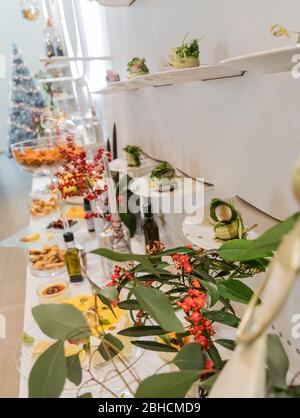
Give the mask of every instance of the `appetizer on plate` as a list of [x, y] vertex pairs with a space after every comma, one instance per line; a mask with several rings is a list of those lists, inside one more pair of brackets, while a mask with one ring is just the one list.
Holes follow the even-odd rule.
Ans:
[[54, 197], [49, 197], [51, 198], [47, 200], [37, 199], [33, 198], [31, 203], [30, 212], [33, 217], [47, 216], [48, 215], [53, 212], [57, 210], [58, 206], [58, 202], [56, 198]]
[[235, 239], [242, 239], [248, 230], [244, 226], [243, 220], [241, 215], [239, 211], [234, 207], [233, 203], [229, 203], [218, 198], [212, 200], [210, 208], [210, 213], [211, 223], [214, 229], [215, 234], [215, 238], [225, 241]]
[[135, 57], [130, 61], [128, 62], [128, 66], [127, 70], [129, 74], [128, 77], [128, 79], [134, 78], [135, 77], [144, 75], [149, 74], [149, 70], [145, 62], [147, 61], [145, 59], [141, 59], [137, 57]]
[[199, 41], [198, 39], [194, 39], [189, 42], [186, 42], [186, 37], [187, 39], [188, 34], [186, 34], [182, 42], [181, 46], [174, 48], [172, 48], [170, 56], [170, 60], [169, 65], [176, 69], [180, 69], [196, 67], [200, 66], [200, 58]]
[[34, 232], [36, 233], [33, 233], [29, 235], [25, 236], [20, 239], [20, 242], [26, 243], [30, 243], [34, 242], [39, 241], [41, 237], [40, 238], [40, 233], [38, 232]]
[[63, 280], [59, 281], [58, 280], [56, 281], [52, 281], [47, 283], [40, 286], [37, 291], [39, 298], [41, 304], [59, 304], [61, 303], [69, 297], [69, 283]]
[[150, 189], [161, 192], [169, 191], [173, 191], [176, 187], [177, 183], [175, 176], [175, 169], [167, 162], [162, 162], [157, 166], [153, 169], [150, 175]]
[[29, 250], [29, 261], [31, 268], [33, 272], [49, 272], [57, 270], [65, 267], [65, 251], [60, 249], [57, 245], [51, 246], [46, 244], [41, 250], [33, 249]]
[[[48, 225], [46, 229], [48, 230], [55, 231], [60, 231], [64, 230], [64, 225], [62, 220], [60, 219], [57, 220], [52, 222]], [[68, 222], [69, 228], [73, 227], [74, 226], [79, 222], [71, 219], [69, 219]]]
[[140, 167], [141, 165], [141, 161], [142, 151], [140, 147], [136, 146], [127, 145], [123, 150], [126, 152], [127, 162], [128, 167]]

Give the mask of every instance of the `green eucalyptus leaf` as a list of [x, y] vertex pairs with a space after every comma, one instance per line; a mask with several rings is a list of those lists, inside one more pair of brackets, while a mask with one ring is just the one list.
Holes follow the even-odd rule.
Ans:
[[199, 377], [199, 372], [191, 371], [182, 371], [170, 373], [160, 374], [152, 376], [144, 380], [140, 385], [136, 393], [135, 398], [184, 398], [186, 394], [193, 384]]
[[177, 367], [181, 370], [191, 370], [193, 371], [198, 370], [200, 371], [204, 369], [205, 364], [204, 357], [202, 351], [201, 345], [197, 343], [190, 343], [183, 346], [178, 353], [173, 361]]
[[199, 383], [199, 387], [208, 393], [210, 392], [210, 391], [214, 385], [219, 375], [219, 372], [218, 372], [204, 380], [201, 380]]
[[276, 335], [270, 334], [267, 339], [267, 355], [268, 377], [268, 386], [272, 389], [283, 390], [287, 390], [287, 385], [286, 381], [289, 368], [289, 360], [281, 342], [280, 338]]
[[153, 341], [144, 341], [139, 340], [135, 341], [131, 341], [132, 344], [140, 348], [151, 351], [162, 352], [166, 352], [177, 353], [178, 350], [170, 345]]
[[236, 280], [230, 279], [232, 280], [227, 280], [219, 284], [218, 287], [220, 294], [226, 299], [233, 300], [231, 301], [239, 302], [244, 304], [248, 304], [252, 297], [253, 297], [254, 293], [249, 287], [242, 282], [238, 280]]
[[54, 344], [37, 359], [31, 371], [29, 379], [29, 398], [58, 398], [61, 394], [63, 390], [67, 376], [67, 365], [64, 352], [64, 340], [60, 340]]
[[267, 258], [272, 256], [279, 246], [284, 235], [288, 233], [299, 219], [299, 213], [296, 213], [284, 221], [281, 222], [266, 232], [259, 238], [256, 240], [251, 241], [241, 240], [235, 240], [224, 244], [218, 251], [220, 257], [227, 261], [247, 261]]
[[234, 351], [236, 347], [236, 345], [235, 341], [227, 339], [219, 339], [213, 342], [219, 345], [220, 345], [229, 350]]
[[118, 308], [122, 309], [123, 310], [128, 310], [137, 311], [141, 310], [141, 307], [137, 300], [132, 299], [130, 300], [123, 301], [119, 303]]
[[159, 274], [157, 270], [153, 265], [149, 259], [148, 256], [143, 255], [131, 254], [123, 254], [115, 252], [105, 248], [101, 248], [93, 251], [90, 253], [97, 255], [107, 258], [113, 261], [121, 263], [125, 262], [134, 261], [141, 264], [142, 267], [148, 272], [152, 274], [157, 277], [159, 277]]
[[207, 350], [207, 352], [211, 360], [212, 360], [214, 369], [219, 370], [221, 370], [223, 367], [223, 362], [218, 350], [217, 349], [214, 344], [211, 344]]
[[129, 337], [133, 337], [154, 336], [163, 335], [165, 334], [165, 330], [158, 326], [138, 326], [134, 327], [131, 327], [123, 330], [118, 333], [120, 335]]
[[207, 293], [210, 298], [210, 307], [212, 307], [218, 302], [220, 295], [218, 288], [218, 286], [213, 283], [208, 282], [204, 281], [201, 281], [202, 286], [205, 288]]
[[79, 356], [79, 354], [72, 356], [66, 358], [67, 364], [67, 377], [75, 386], [79, 386], [81, 384], [82, 378], [82, 370], [80, 361]]
[[103, 338], [99, 347], [98, 346], [98, 351], [104, 359], [104, 360], [108, 361], [115, 357], [116, 356], [123, 350], [124, 346], [122, 342], [116, 337], [111, 334], [106, 334]]
[[203, 315], [204, 315], [204, 317], [214, 322], [222, 323], [231, 327], [237, 328], [239, 326], [240, 320], [239, 318], [234, 315], [229, 313], [222, 310], [218, 311], [205, 311]]
[[84, 317], [81, 312], [71, 305], [67, 304], [49, 304], [47, 305], [41, 305], [33, 308], [32, 313], [35, 320], [38, 324], [40, 328], [48, 337], [59, 340], [60, 339], [68, 339], [73, 338], [86, 337], [90, 335], [90, 329]]
[[79, 396], [78, 395], [78, 399], [92, 399], [93, 397], [91, 393], [87, 393], [83, 394]]
[[175, 314], [173, 307], [170, 302], [167, 296], [160, 290], [148, 287], [137, 285], [132, 291], [141, 306], [143, 310], [147, 312], [165, 331], [170, 332], [184, 333], [185, 331], [183, 326]]
[[159, 254], [160, 258], [162, 256], [171, 256], [175, 254], [191, 254], [195, 252], [195, 249], [191, 249], [186, 247], [177, 247], [172, 249], [171, 249], [160, 252]]
[[[242, 261], [243, 255], [244, 255], [246, 250], [251, 247], [252, 243], [252, 241], [241, 239], [243, 240], [236, 239], [235, 240], [231, 240], [223, 244], [218, 251], [217, 250], [219, 256], [223, 259], [228, 262]], [[269, 252], [267, 256], [271, 255], [270, 254]], [[263, 258], [266, 256], [264, 253]]]

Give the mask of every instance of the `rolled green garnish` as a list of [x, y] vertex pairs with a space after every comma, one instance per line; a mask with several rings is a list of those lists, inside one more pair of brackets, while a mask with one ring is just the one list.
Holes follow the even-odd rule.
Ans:
[[239, 211], [237, 211], [233, 204], [227, 202], [220, 199], [213, 199], [211, 203], [210, 214], [211, 222], [214, 228], [215, 234], [217, 239], [220, 239], [225, 241], [233, 239], [242, 239], [246, 231], [244, 227], [243, 220], [241, 215]]

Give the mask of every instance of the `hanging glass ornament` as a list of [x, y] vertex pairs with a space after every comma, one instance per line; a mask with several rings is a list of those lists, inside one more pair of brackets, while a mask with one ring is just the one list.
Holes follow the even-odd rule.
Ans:
[[35, 0], [21, 0], [22, 16], [23, 14], [24, 19], [31, 21], [35, 21], [39, 18], [40, 14], [40, 10], [37, 4], [37, 1]]

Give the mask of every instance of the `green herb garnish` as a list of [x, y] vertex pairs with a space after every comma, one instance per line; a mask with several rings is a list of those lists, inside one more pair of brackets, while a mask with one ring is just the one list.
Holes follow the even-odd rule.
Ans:
[[200, 55], [199, 45], [199, 41], [198, 39], [194, 39], [191, 41], [187, 43], [185, 42], [188, 35], [188, 33], [187, 33], [184, 38], [180, 47], [178, 47], [177, 52], [177, 53], [181, 58], [186, 60], [188, 56], [189, 57], [192, 57], [196, 59], [198, 59]]
[[123, 150], [128, 154], [130, 154], [134, 160], [135, 162], [135, 164], [138, 168], [141, 164], [141, 159], [142, 151], [140, 147], [136, 146], [127, 145]]
[[27, 346], [30, 346], [34, 344], [35, 342], [35, 338], [31, 336], [24, 332], [23, 333], [21, 339], [22, 339], [22, 343]]
[[150, 178], [152, 179], [157, 178], [155, 179], [160, 179], [167, 176], [165, 175], [167, 174], [171, 175], [170, 176], [170, 177], [174, 177], [175, 171], [173, 167], [167, 162], [162, 162], [151, 171]]
[[99, 319], [99, 324], [103, 326], [111, 325], [111, 322], [109, 320], [105, 319]]

